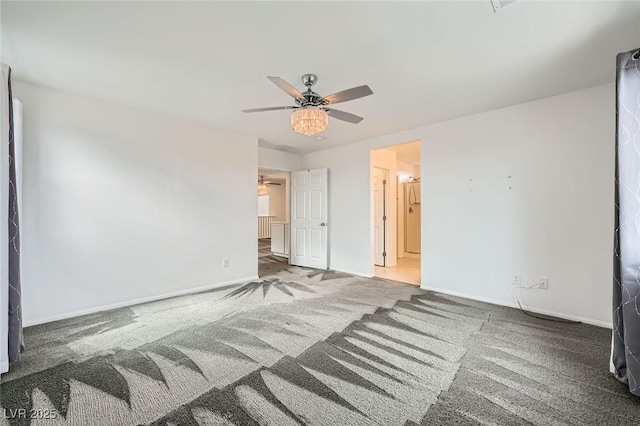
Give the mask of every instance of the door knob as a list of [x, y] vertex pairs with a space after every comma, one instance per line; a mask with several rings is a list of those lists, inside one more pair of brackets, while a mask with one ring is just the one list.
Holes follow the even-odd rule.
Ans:
[[319, 225], [322, 226], [323, 226], [323, 227], [327, 225], [325, 224], [327, 223], [323, 222]]

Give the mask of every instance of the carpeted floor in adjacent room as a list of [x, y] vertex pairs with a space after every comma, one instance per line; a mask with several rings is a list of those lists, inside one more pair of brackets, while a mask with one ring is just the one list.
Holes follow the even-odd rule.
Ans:
[[[529, 317], [516, 310], [425, 291], [414, 286], [381, 279], [368, 279], [337, 272], [288, 267], [259, 281], [33, 327], [26, 329], [27, 349], [23, 361], [2, 377], [0, 404], [6, 417], [17, 409], [49, 410], [58, 416], [42, 424], [105, 425], [278, 425], [496, 425], [637, 425], [640, 418], [640, 398], [633, 397], [608, 373], [610, 330], [590, 326], [549, 322]], [[30, 424], [25, 418], [0, 418], [0, 424]]]
[[274, 274], [289, 267], [288, 259], [283, 257], [274, 255], [271, 250], [271, 238], [258, 239], [258, 264], [259, 276], [263, 277]]

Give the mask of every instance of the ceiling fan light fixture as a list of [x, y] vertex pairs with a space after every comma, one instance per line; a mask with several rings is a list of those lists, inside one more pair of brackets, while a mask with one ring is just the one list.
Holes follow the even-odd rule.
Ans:
[[262, 182], [258, 184], [258, 194], [259, 196], [264, 195], [269, 195], [269, 190], [268, 185]]
[[327, 113], [323, 110], [319, 108], [307, 107], [303, 107], [295, 110], [291, 115], [291, 128], [298, 133], [308, 136], [311, 136], [323, 132], [328, 125], [329, 118]]

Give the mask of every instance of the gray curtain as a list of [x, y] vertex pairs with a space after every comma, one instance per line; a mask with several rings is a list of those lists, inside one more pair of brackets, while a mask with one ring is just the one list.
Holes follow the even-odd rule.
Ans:
[[640, 49], [617, 55], [616, 106], [617, 123], [616, 128], [615, 231], [614, 248], [613, 317], [612, 362], [612, 371], [617, 378], [628, 385], [631, 393], [640, 396]]
[[8, 110], [9, 118], [9, 186], [8, 221], [8, 235], [9, 239], [8, 262], [9, 299], [8, 340], [9, 362], [17, 362], [24, 349], [24, 343], [22, 321], [21, 296], [20, 255], [20, 244], [18, 198], [16, 173], [13, 110], [13, 104], [11, 88], [11, 70], [9, 70], [8, 86], [9, 106]]

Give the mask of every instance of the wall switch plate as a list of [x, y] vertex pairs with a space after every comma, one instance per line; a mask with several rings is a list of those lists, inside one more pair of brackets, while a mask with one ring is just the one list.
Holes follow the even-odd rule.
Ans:
[[229, 267], [230, 265], [230, 263], [229, 258], [223, 258], [222, 261], [222, 266], [225, 267]]
[[514, 274], [512, 277], [512, 284], [515, 286], [519, 286], [522, 284], [521, 275], [522, 274]]
[[538, 287], [539, 289], [548, 290], [548, 286], [549, 282], [548, 278], [540, 278], [538, 281]]

